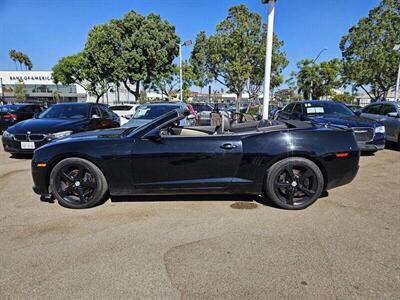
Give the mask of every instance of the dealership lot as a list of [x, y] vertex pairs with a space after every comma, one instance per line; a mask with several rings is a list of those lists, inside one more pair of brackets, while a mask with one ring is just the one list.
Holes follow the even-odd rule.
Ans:
[[400, 150], [391, 148], [374, 155], [361, 157], [359, 176], [350, 184], [330, 191], [328, 195], [304, 211], [286, 211], [263, 205], [237, 205], [241, 198], [229, 199], [220, 197], [201, 199], [192, 197], [176, 198], [149, 198], [147, 202], [136, 199], [120, 199], [89, 210], [68, 210], [56, 204], [43, 203], [31, 190], [30, 160], [13, 159], [1, 150], [0, 159], [0, 299], [29, 298], [53, 299], [60, 298], [134, 298], [140, 299], [245, 298], [274, 299], [282, 297], [325, 299], [341, 298], [397, 298], [400, 293]]

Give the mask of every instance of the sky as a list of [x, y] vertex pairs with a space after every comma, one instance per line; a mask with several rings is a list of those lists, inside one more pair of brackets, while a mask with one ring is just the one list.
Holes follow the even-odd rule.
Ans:
[[[0, 70], [15, 70], [15, 65], [9, 58], [8, 53], [11, 48], [27, 53], [33, 63], [33, 70], [51, 70], [52, 66], [63, 56], [70, 55], [83, 50], [87, 34], [92, 27], [98, 24], [104, 23], [114, 18], [121, 18], [127, 11], [134, 10], [143, 15], [155, 12], [174, 25], [177, 33], [183, 41], [190, 39], [194, 41], [198, 32], [203, 30], [209, 35], [214, 33], [216, 25], [226, 17], [229, 7], [243, 3], [253, 11], [262, 15], [265, 22], [267, 17], [267, 5], [261, 3], [261, 0], [132, 0], [0, 0]], [[379, 4], [379, 0], [278, 0], [276, 4], [275, 23], [274, 31], [285, 44], [283, 48], [290, 63], [284, 71], [284, 78], [288, 78], [291, 71], [296, 70], [296, 63], [300, 60], [306, 58], [314, 59], [322, 48], [328, 49], [322, 53], [320, 60], [328, 60], [335, 57], [341, 57], [339, 46], [340, 39], [361, 18], [367, 16], [369, 10]], [[184, 59], [190, 55], [191, 47], [186, 47], [183, 52]]]

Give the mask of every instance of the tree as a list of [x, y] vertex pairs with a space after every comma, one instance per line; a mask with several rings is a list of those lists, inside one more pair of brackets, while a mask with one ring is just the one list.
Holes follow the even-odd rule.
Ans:
[[16, 85], [15, 83], [14, 90], [14, 94], [16, 98], [17, 101], [22, 101], [26, 100], [26, 94], [25, 85], [22, 79], [18, 79], [18, 81]]
[[[264, 83], [265, 69], [265, 63], [267, 27], [265, 24], [263, 27], [264, 29], [261, 40], [259, 42], [256, 47], [256, 51], [253, 52], [252, 61], [253, 68], [252, 68], [249, 81], [248, 80], [247, 91], [251, 99], [257, 99], [259, 96]], [[274, 34], [273, 41], [272, 63], [271, 72], [271, 81], [270, 85], [272, 90], [277, 87], [283, 83], [283, 78], [282, 73], [283, 69], [287, 67], [288, 63], [289, 63], [286, 57], [286, 55], [281, 49], [285, 42], [279, 40], [276, 34]]]
[[9, 51], [9, 56], [14, 62], [17, 70], [17, 62], [19, 63], [20, 67], [20, 69], [22, 69], [22, 65], [24, 65], [26, 69], [32, 70], [33, 65], [31, 61], [27, 55], [14, 49], [13, 49]]
[[15, 67], [17, 71], [17, 51], [15, 49], [11, 49], [9, 52], [9, 56], [11, 60], [15, 63]]
[[295, 76], [299, 93], [303, 94], [304, 99], [309, 99], [311, 94], [311, 99], [319, 99], [323, 97], [331, 95], [332, 90], [340, 87], [343, 83], [340, 75], [342, 66], [339, 59], [334, 59], [317, 64], [313, 61], [308, 59], [303, 59], [297, 65], [299, 71], [291, 74]]
[[[121, 57], [123, 64], [123, 82], [128, 91], [132, 93], [138, 99], [139, 96], [140, 84], [148, 84], [153, 81], [161, 74], [169, 74], [172, 70], [172, 63], [178, 54], [178, 47], [180, 40], [175, 31], [175, 27], [167, 22], [162, 20], [160, 16], [156, 14], [150, 14], [146, 17], [140, 15], [133, 11], [126, 14], [122, 20], [114, 20], [111, 22], [118, 27], [121, 33], [120, 52], [116, 57], [109, 57], [110, 61], [117, 59], [117, 57]], [[134, 86], [133, 90], [130, 86]]]
[[[248, 83], [247, 90], [254, 95], [259, 92], [263, 82], [263, 78], [265, 61], [265, 45], [266, 33], [262, 24], [262, 19], [260, 15], [252, 12], [244, 5], [230, 7], [227, 18], [217, 25], [216, 33], [207, 39], [208, 61], [207, 66], [214, 79], [220, 83], [228, 87], [230, 92], [235, 93], [237, 97], [236, 106], [236, 112], [239, 112], [242, 95]], [[275, 45], [277, 48], [274, 53], [273, 64], [274, 75], [272, 85], [276, 86], [283, 81], [279, 74], [287, 64], [286, 56], [278, 48], [283, 44], [275, 37]]]
[[192, 65], [194, 78], [193, 79], [193, 83], [201, 88], [201, 90], [206, 86], [212, 81], [212, 76], [209, 72], [209, 70], [207, 66], [208, 60], [207, 38], [205, 32], [201, 31], [197, 36], [195, 42], [191, 55], [190, 60], [190, 64]]
[[351, 27], [347, 35], [343, 36], [340, 43], [344, 65], [343, 73], [348, 83], [353, 83], [364, 90], [374, 102], [379, 99], [385, 99], [389, 90], [394, 87], [396, 79], [398, 63], [400, 59], [400, 54], [393, 50], [395, 44], [400, 42], [400, 2], [397, 0], [382, 0], [380, 4], [369, 12], [368, 17], [360, 19], [357, 25]]
[[335, 101], [340, 102], [348, 103], [351, 104], [355, 97], [352, 95], [346, 92], [342, 94], [337, 94], [333, 95], [332, 99]]
[[90, 64], [89, 60], [87, 60], [85, 56], [82, 52], [77, 54], [69, 56], [64, 57], [52, 68], [53, 74], [53, 79], [56, 84], [61, 83], [65, 85], [73, 84], [77, 84], [81, 86], [91, 95], [96, 95], [96, 101], [97, 103], [100, 99], [106, 92], [109, 88], [109, 84], [103, 79], [99, 77], [98, 72], [96, 72], [96, 67]]
[[[180, 89], [179, 66], [177, 65], [173, 65], [173, 69], [171, 73], [167, 73], [161, 74], [154, 80], [153, 85], [153, 89], [158, 92], [170, 98], [174, 98], [180, 93]], [[193, 83], [193, 78], [195, 78], [192, 67], [188, 61], [183, 61], [182, 66], [183, 84], [182, 82], [183, 92], [183, 98], [186, 99], [189, 97], [190, 92], [190, 88]]]

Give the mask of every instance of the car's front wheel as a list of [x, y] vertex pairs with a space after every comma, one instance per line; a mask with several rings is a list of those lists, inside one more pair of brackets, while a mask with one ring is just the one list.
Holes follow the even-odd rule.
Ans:
[[107, 182], [101, 170], [93, 163], [87, 160], [79, 158], [68, 158], [59, 162], [53, 169], [50, 176], [50, 188], [53, 195], [57, 200], [60, 205], [69, 208], [80, 209], [93, 207], [105, 200], [107, 194], [108, 188]]
[[313, 162], [311, 160], [299, 157], [293, 157], [284, 159], [274, 164], [268, 171], [265, 188], [266, 196], [274, 203], [281, 208], [294, 210], [303, 209], [315, 202], [320, 196], [323, 191], [324, 183], [324, 177], [319, 167]]

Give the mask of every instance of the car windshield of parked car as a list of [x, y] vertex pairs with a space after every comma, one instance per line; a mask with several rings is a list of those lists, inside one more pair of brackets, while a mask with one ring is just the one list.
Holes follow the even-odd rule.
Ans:
[[132, 120], [137, 119], [151, 120], [156, 118], [166, 113], [175, 109], [179, 109], [181, 107], [177, 105], [142, 105], [144, 106], [140, 106], [137, 108]]
[[117, 106], [110, 106], [110, 109], [114, 111], [128, 111], [133, 108], [131, 107], [133, 106], [125, 105], [119, 105]]
[[18, 106], [10, 105], [2, 105], [4, 106], [0, 106], [0, 113], [9, 113], [14, 112], [19, 108]]
[[329, 115], [336, 115], [355, 116], [354, 112], [344, 105], [340, 104], [341, 103], [327, 102], [322, 102], [320, 103], [305, 103], [305, 109], [306, 113], [308, 116]]
[[43, 112], [37, 117], [40, 119], [60, 119], [58, 118], [65, 119], [84, 119], [88, 117], [89, 111], [89, 105], [66, 105], [62, 104], [64, 105], [56, 105], [52, 106]]

